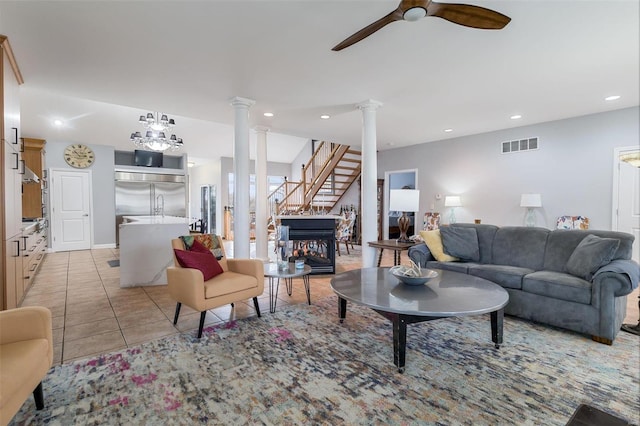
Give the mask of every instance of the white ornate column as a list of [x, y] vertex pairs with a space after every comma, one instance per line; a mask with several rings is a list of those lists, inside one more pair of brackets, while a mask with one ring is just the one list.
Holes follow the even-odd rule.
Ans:
[[257, 137], [256, 146], [256, 167], [255, 167], [256, 181], [256, 258], [268, 262], [268, 219], [270, 214], [267, 201], [268, 193], [267, 170], [267, 137], [268, 127], [258, 126], [255, 129]]
[[377, 158], [376, 147], [377, 143], [376, 126], [376, 112], [377, 108], [381, 107], [383, 103], [373, 100], [368, 100], [356, 105], [362, 112], [363, 125], [362, 134], [362, 166], [361, 209], [362, 263], [363, 268], [376, 266], [376, 249], [368, 246], [368, 242], [378, 240], [377, 229]]
[[234, 218], [233, 232], [234, 234], [233, 249], [233, 258], [250, 258], [250, 225], [249, 202], [250, 176], [250, 169], [249, 108], [256, 102], [250, 99], [239, 97], [234, 97], [229, 101], [234, 108]]

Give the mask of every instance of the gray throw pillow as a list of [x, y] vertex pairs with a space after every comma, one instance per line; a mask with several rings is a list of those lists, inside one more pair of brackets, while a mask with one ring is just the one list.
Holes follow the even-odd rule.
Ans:
[[456, 227], [448, 226], [444, 226], [440, 228], [443, 245], [445, 253], [466, 261], [476, 262], [480, 260], [479, 246], [478, 241], [477, 232], [475, 228]]
[[593, 274], [601, 267], [610, 263], [620, 243], [618, 239], [598, 237], [589, 233], [577, 246], [568, 260], [565, 267], [570, 274], [583, 278], [588, 281], [591, 281]]

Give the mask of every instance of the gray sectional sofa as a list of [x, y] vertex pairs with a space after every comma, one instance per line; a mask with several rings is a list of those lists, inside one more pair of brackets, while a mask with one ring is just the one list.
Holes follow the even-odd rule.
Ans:
[[637, 287], [640, 276], [640, 265], [630, 259], [634, 237], [628, 233], [594, 230], [551, 230], [534, 227], [500, 227], [482, 224], [454, 224], [440, 229], [444, 252], [457, 257], [461, 260], [444, 262], [436, 260], [425, 243], [410, 247], [408, 255], [415, 262], [423, 267], [456, 271], [484, 278], [500, 285], [508, 291], [510, 299], [504, 310], [507, 314], [591, 335], [593, 340], [611, 345], [624, 319], [627, 295]]

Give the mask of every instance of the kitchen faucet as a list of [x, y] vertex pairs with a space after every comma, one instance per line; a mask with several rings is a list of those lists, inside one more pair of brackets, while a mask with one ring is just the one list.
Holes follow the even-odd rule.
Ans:
[[[156, 197], [156, 205], [155, 212], [156, 214], [161, 213], [162, 217], [164, 217], [164, 196], [161, 194]], [[161, 205], [160, 203], [161, 200]]]

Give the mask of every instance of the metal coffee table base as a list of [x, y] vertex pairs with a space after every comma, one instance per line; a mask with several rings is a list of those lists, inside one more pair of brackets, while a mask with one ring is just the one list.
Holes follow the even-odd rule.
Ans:
[[[270, 308], [270, 312], [275, 313], [280, 280], [280, 278], [276, 277], [269, 277]], [[310, 279], [308, 274], [306, 275], [302, 275], [303, 282], [305, 289], [307, 297], [308, 304], [311, 305], [310, 298]], [[285, 282], [287, 293], [290, 297], [292, 295], [293, 277], [285, 277], [287, 278], [282, 278]]]
[[[406, 350], [406, 338], [407, 324], [429, 321], [440, 319], [445, 317], [418, 316], [394, 313], [373, 309], [377, 313], [388, 319], [392, 322], [393, 326], [394, 364], [398, 369], [398, 373], [404, 373], [405, 368]], [[504, 308], [494, 311], [490, 313], [492, 340], [498, 349], [503, 342], [503, 330]], [[339, 313], [340, 323], [343, 323], [346, 316], [347, 300], [339, 297]]]

